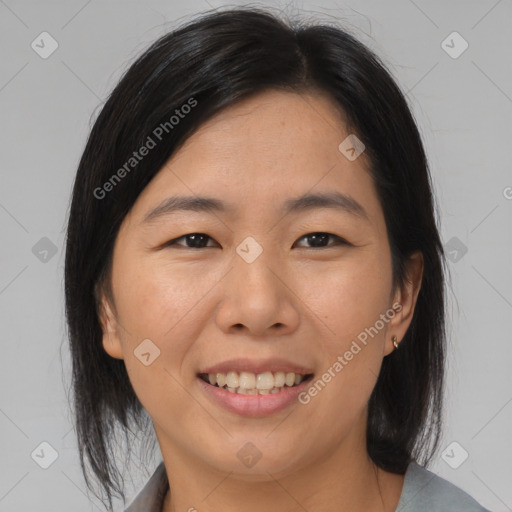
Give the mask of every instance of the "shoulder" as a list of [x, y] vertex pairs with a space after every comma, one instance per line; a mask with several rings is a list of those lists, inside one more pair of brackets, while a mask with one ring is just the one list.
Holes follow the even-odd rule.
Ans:
[[[416, 463], [411, 461], [406, 472], [401, 496], [395, 512], [423, 512], [427, 510], [431, 512], [490, 512], [470, 496], [459, 488]], [[161, 512], [164, 498], [169, 486], [164, 464], [161, 462], [151, 477], [130, 505], [124, 512]]]
[[161, 462], [145, 485], [128, 507], [124, 512], [161, 512], [165, 496], [169, 487], [168, 480], [165, 467], [163, 462]]
[[413, 461], [409, 465], [406, 472], [402, 493], [397, 507], [395, 512], [416, 512], [428, 510], [430, 512], [490, 512], [479, 504], [477, 501], [459, 488]]

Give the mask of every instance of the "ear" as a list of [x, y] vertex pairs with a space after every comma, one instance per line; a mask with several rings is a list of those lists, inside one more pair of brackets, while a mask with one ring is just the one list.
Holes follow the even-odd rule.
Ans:
[[102, 342], [104, 350], [113, 358], [123, 359], [122, 345], [119, 336], [119, 331], [116, 319], [109, 302], [102, 293], [99, 308], [99, 319], [103, 334]]
[[395, 292], [393, 299], [392, 306], [397, 313], [389, 322], [385, 347], [385, 355], [391, 353], [395, 348], [392, 339], [395, 335], [397, 339], [397, 343], [400, 343], [407, 331], [412, 320], [419, 292], [421, 287], [424, 264], [422, 252], [416, 251], [408, 259], [406, 263], [406, 276], [403, 284], [399, 286]]

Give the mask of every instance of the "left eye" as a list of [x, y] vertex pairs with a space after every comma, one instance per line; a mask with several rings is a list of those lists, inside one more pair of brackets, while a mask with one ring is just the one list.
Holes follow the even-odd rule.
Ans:
[[170, 241], [165, 244], [166, 246], [179, 245], [183, 244], [177, 244], [178, 241], [184, 239], [188, 242], [190, 241], [191, 245], [187, 244], [185, 248], [202, 248], [202, 244], [204, 240], [209, 239], [214, 240], [207, 235], [203, 233], [190, 233]]
[[[329, 233], [321, 232], [316, 232], [314, 233], [310, 233], [301, 237], [297, 240], [306, 240], [313, 245], [311, 248], [318, 248], [329, 247], [333, 245], [351, 245], [347, 241], [340, 237]], [[207, 248], [204, 244], [205, 241], [214, 239], [203, 233], [190, 233], [170, 241], [165, 244], [166, 246], [179, 245], [184, 246], [181, 244], [177, 242], [183, 239], [186, 241], [186, 248]], [[329, 239], [335, 240], [335, 244], [328, 244]]]
[[[329, 233], [319, 232], [310, 233], [300, 238], [299, 240], [306, 239], [313, 244], [313, 248], [319, 248], [328, 247], [334, 245], [351, 245], [347, 241], [340, 237]], [[324, 245], [324, 242], [328, 242], [329, 238], [333, 239], [337, 243], [333, 244]]]

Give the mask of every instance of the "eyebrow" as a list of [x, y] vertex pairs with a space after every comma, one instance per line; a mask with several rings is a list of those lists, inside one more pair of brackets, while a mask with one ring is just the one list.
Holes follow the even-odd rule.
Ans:
[[[349, 196], [338, 192], [324, 192], [326, 193], [305, 194], [299, 197], [286, 200], [281, 206], [280, 213], [284, 215], [306, 211], [321, 208], [331, 208], [368, 220], [367, 213], [361, 204]], [[233, 213], [236, 209], [234, 203], [228, 203], [216, 198], [201, 196], [171, 196], [163, 201], [155, 208], [148, 213], [143, 219], [143, 223], [148, 223], [166, 215], [182, 211], [190, 211], [200, 213]]]

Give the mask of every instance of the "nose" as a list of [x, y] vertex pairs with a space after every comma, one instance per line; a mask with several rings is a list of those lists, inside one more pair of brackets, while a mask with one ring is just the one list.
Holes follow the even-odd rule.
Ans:
[[216, 318], [217, 325], [226, 333], [243, 333], [257, 337], [264, 337], [288, 334], [292, 333], [298, 326], [300, 322], [299, 307], [299, 300], [293, 292], [293, 279], [285, 269], [274, 261], [269, 261], [270, 255], [264, 251], [254, 262], [248, 263], [241, 258], [236, 257], [233, 261], [234, 266], [223, 281], [221, 291], [222, 296], [221, 303], [217, 309]]

